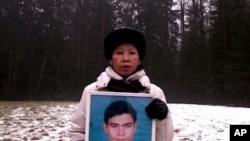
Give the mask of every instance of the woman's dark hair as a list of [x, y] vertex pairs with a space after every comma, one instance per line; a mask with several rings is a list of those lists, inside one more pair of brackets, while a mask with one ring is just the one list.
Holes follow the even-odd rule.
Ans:
[[146, 46], [146, 41], [144, 35], [140, 32], [131, 28], [129, 28], [125, 27], [127, 28], [122, 28], [115, 30], [111, 32], [105, 37], [104, 42], [104, 47], [105, 57], [107, 60], [111, 59], [113, 52], [118, 46], [125, 43], [129, 43], [134, 45], [138, 51], [140, 59], [142, 60], [144, 59]]
[[134, 109], [131, 104], [126, 101], [122, 100], [118, 100], [120, 101], [115, 101], [113, 102], [109, 105], [108, 106], [105, 110], [104, 115], [104, 121], [107, 125], [108, 124], [108, 120], [114, 116], [119, 115], [126, 113], [131, 114], [131, 115], [135, 123], [137, 119], [137, 114], [135, 110]]

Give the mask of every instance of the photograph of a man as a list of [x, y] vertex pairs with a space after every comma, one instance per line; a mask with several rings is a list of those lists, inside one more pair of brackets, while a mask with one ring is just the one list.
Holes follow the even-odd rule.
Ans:
[[119, 140], [126, 141], [133, 141], [134, 136], [136, 132], [137, 127], [136, 122], [137, 118], [137, 114], [135, 110], [132, 106], [131, 104], [126, 101], [122, 100], [118, 100], [120, 101], [115, 101], [109, 104], [105, 110], [104, 115], [104, 122], [103, 126], [104, 130], [107, 135], [109, 139], [109, 141], [121, 141]]

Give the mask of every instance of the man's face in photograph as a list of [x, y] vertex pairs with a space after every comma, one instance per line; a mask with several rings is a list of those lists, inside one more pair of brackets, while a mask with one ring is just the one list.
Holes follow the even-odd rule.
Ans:
[[133, 119], [132, 115], [128, 113], [124, 113], [124, 114], [114, 116], [110, 118], [109, 119], [107, 124], [104, 124], [104, 128], [105, 132], [108, 136], [110, 141], [132, 141], [134, 137], [134, 135], [136, 131], [136, 125], [134, 120]]

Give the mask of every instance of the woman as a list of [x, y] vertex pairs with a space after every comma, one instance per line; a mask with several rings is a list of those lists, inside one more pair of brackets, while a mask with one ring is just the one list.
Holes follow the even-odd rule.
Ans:
[[148, 117], [152, 119], [156, 119], [156, 137], [155, 141], [171, 141], [174, 135], [172, 118], [167, 106], [165, 96], [161, 88], [151, 83], [149, 78], [142, 67], [142, 62], [144, 58], [145, 54], [146, 42], [144, 36], [139, 32], [135, 30], [128, 28], [123, 28], [110, 32], [104, 40], [104, 45], [105, 57], [109, 62], [110, 66], [107, 67], [104, 72], [101, 73], [97, 79], [97, 81], [85, 87], [78, 108], [73, 115], [72, 120], [72, 124], [69, 133], [71, 141], [84, 141], [85, 134], [86, 102], [87, 96], [90, 92], [95, 91], [103, 91], [126, 92], [139, 92], [151, 94], [155, 96], [154, 100], [145, 108]]

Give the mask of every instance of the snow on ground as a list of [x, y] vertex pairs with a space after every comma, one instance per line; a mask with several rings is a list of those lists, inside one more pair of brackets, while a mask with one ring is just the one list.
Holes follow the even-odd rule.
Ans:
[[[33, 140], [50, 141], [68, 141], [67, 130], [70, 127], [71, 117], [77, 103], [75, 102], [0, 102], [0, 141], [29, 141]], [[175, 132], [174, 141], [229, 141], [229, 124], [250, 124], [250, 108], [231, 107], [188, 104], [168, 104], [171, 111], [174, 122]]]
[[250, 125], [250, 108], [229, 107], [221, 106], [196, 105], [192, 104], [169, 104], [172, 113], [173, 121], [174, 119], [175, 134], [174, 141], [229, 141], [229, 124], [246, 124]]

